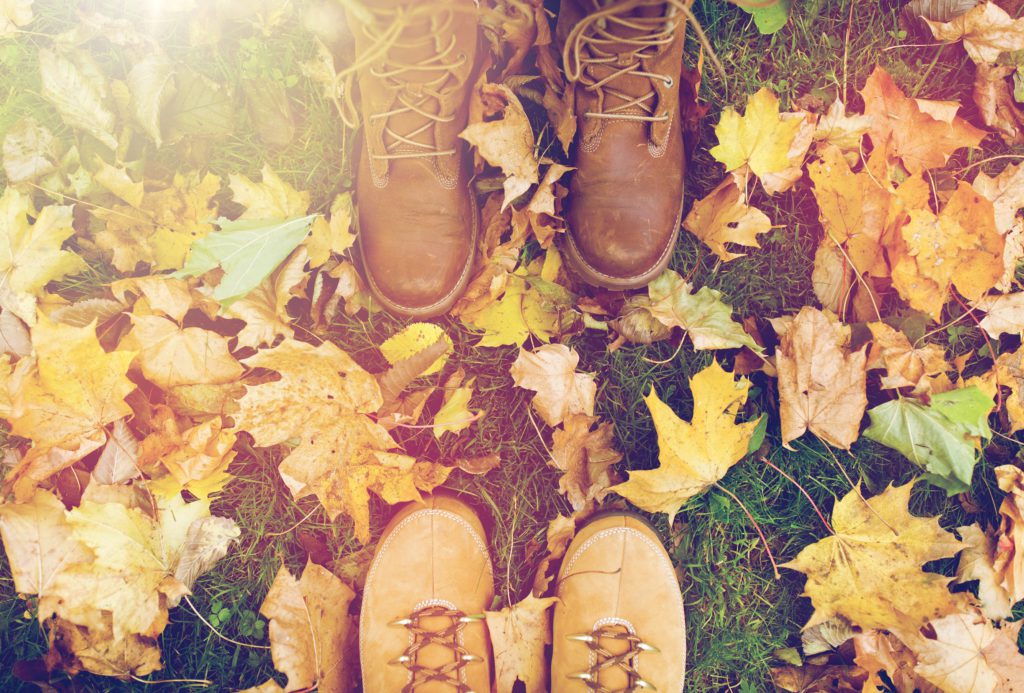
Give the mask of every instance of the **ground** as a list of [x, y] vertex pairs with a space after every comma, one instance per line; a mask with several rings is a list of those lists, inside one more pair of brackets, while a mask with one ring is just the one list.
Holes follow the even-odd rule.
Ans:
[[[688, 172], [687, 204], [711, 190], [724, 173], [706, 152], [715, 142], [713, 126], [725, 105], [741, 107], [749, 94], [766, 85], [780, 96], [784, 110], [807, 93], [829, 103], [840, 92], [854, 109], [861, 106], [856, 91], [876, 64], [885, 67], [908, 93], [927, 98], [969, 100], [971, 67], [959, 47], [939, 47], [901, 34], [896, 1], [810, 0], [795, 4], [790, 24], [772, 37], [759, 36], [748, 15], [722, 0], [696, 0], [693, 8], [727, 73], [727, 82], [706, 68], [700, 96], [711, 105]], [[331, 523], [312, 497], [295, 503], [279, 477], [273, 454], [243, 445], [231, 471], [237, 476], [214, 505], [214, 513], [234, 517], [242, 528], [241, 542], [196, 587], [191, 604], [176, 608], [162, 640], [165, 667], [150, 680], [208, 680], [223, 691], [259, 684], [274, 674], [268, 651], [225, 642], [204, 621], [214, 621], [223, 634], [242, 643], [265, 644], [265, 625], [255, 612], [282, 561], [296, 572], [309, 554], [326, 563], [359, 551], [347, 520]], [[747, 516], [727, 495], [715, 489], [689, 503], [670, 529], [664, 515], [652, 517], [679, 569], [688, 615], [689, 691], [771, 691], [768, 671], [776, 649], [797, 643], [811, 606], [800, 594], [804, 577], [786, 569], [778, 580]], [[312, 35], [300, 23], [306, 1], [295, 0], [296, 13], [267, 37], [243, 24], [226, 26], [217, 46], [190, 48], [186, 20], [153, 27], [170, 55], [221, 82], [238, 87], [244, 79], [273, 79], [286, 83], [297, 130], [289, 144], [277, 150], [260, 141], [249, 113], [241, 109], [231, 135], [200, 151], [169, 148], [151, 166], [172, 171], [183, 157], [222, 176], [239, 172], [254, 177], [265, 161], [297, 188], [311, 191], [314, 210], [326, 210], [337, 191], [351, 187], [350, 132], [345, 132], [332, 106], [298, 67], [315, 52]], [[557, 473], [545, 467], [547, 439], [528, 419], [528, 392], [513, 387], [508, 373], [516, 348], [474, 349], [475, 336], [456, 321], [440, 321], [457, 344], [454, 359], [478, 380], [473, 405], [491, 412], [463, 434], [436, 441], [428, 429], [400, 433], [407, 448], [433, 460], [498, 452], [504, 464], [484, 477], [455, 472], [448, 484], [474, 499], [487, 521], [502, 604], [526, 596], [538, 558], [529, 558], [528, 545], [543, 538], [546, 522], [569, 506], [556, 492]], [[821, 232], [812, 198], [805, 185], [798, 192], [754, 200], [777, 224], [761, 250], [724, 265], [699, 241], [683, 232], [671, 266], [681, 274], [722, 291], [739, 316], [759, 319], [787, 314], [815, 301], [810, 283], [813, 252]], [[580, 370], [597, 373], [599, 415], [613, 422], [625, 470], [651, 468], [657, 464], [656, 438], [642, 399], [652, 384], [675, 411], [688, 419], [692, 406], [686, 379], [709, 363], [712, 356], [667, 342], [608, 351], [606, 334], [591, 332], [570, 340], [582, 356]], [[805, 436], [787, 450], [779, 445], [776, 394], [772, 380], [755, 376], [747, 416], [769, 412], [768, 436], [762, 451], [799, 482], [825, 511], [851, 487], [847, 475], [870, 492], [911, 479], [915, 470], [900, 455], [868, 441], [858, 442], [851, 454], [835, 453]], [[826, 532], [800, 491], [754, 455], [741, 463], [722, 482], [748, 506], [780, 563]], [[33, 33], [0, 43], [0, 134], [24, 115], [33, 115], [61, 135], [69, 132], [39, 95], [35, 52], [54, 34], [77, 23], [71, 2], [36, 0]], [[39, 657], [47, 649], [44, 636], [13, 589], [4, 558], [0, 560], [0, 691], [19, 690], [12, 662]], [[328, 335], [371, 372], [384, 366], [376, 346], [405, 323], [382, 313], [337, 319]], [[986, 517], [995, 513], [991, 467], [1017, 455], [1017, 441], [999, 440], [978, 466], [973, 497]], [[962, 507], [939, 492], [919, 486], [911, 508], [943, 513], [943, 526], [953, 527], [967, 519]], [[68, 296], [95, 293], [111, 278], [112, 268], [99, 266], [59, 289]], [[97, 0], [88, 6], [145, 25], [147, 4]], [[81, 676], [76, 690], [152, 690], [154, 686]], [[977, 329], [938, 332], [960, 354], [984, 344]], [[963, 152], [946, 169], [955, 180], [968, 164], [1006, 151], [989, 138], [992, 149]], [[379, 533], [391, 509], [377, 501], [372, 526]], [[121, 60], [115, 49], [99, 56], [104, 65]], [[160, 690], [183, 689], [187, 681], [160, 684]], [[699, 47], [692, 40], [689, 60], [694, 63]]]

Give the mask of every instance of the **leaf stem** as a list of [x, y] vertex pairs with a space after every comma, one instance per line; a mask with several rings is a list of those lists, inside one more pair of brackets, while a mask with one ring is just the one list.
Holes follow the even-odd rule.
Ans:
[[717, 482], [713, 485], [728, 495], [739, 505], [753, 525], [761, 540], [770, 561], [773, 567], [775, 579], [780, 579], [781, 577], [775, 560], [765, 536], [761, 528], [748, 509], [736, 495]]
[[807, 499], [823, 524], [830, 533], [835, 534], [835, 532], [824, 516], [822, 512], [806, 490], [791, 476], [769, 460], [766, 456], [762, 456], [761, 460], [770, 467], [774, 469], [792, 483]]

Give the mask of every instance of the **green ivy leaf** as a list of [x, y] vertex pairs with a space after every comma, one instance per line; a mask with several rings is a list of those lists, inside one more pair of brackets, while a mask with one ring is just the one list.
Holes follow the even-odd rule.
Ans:
[[893, 400], [869, 410], [871, 425], [863, 435], [898, 451], [928, 472], [924, 478], [931, 483], [946, 490], [948, 495], [969, 491], [974, 467], [978, 457], [976, 445], [979, 439], [988, 439], [992, 435], [987, 422], [988, 414], [995, 405], [989, 396], [975, 386], [934, 395], [929, 406], [907, 399]]

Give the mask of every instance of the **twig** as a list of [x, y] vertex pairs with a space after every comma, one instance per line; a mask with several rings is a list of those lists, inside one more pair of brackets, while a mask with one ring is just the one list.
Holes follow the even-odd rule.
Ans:
[[150, 680], [143, 679], [134, 675], [131, 675], [131, 679], [137, 682], [147, 685], [153, 685], [173, 683], [181, 683], [198, 686], [211, 686], [215, 683], [209, 680], [201, 679], [172, 679]]
[[848, 71], [848, 61], [849, 49], [854, 9], [859, 0], [850, 0], [850, 6], [844, 42], [843, 65], [842, 97], [844, 102], [847, 101]]
[[304, 517], [287, 529], [279, 532], [267, 533], [263, 536], [270, 537], [282, 536], [289, 533], [298, 527], [310, 518], [315, 513], [319, 506], [314, 506]]
[[640, 358], [647, 363], [654, 365], [664, 365], [673, 361], [680, 352], [683, 346], [685, 340], [681, 339], [679, 344], [675, 351], [668, 359], [661, 361], [649, 359], [645, 357]]
[[776, 562], [765, 537], [759, 525], [747, 508], [737, 496], [716, 481], [713, 485], [728, 495], [739, 505], [753, 525], [759, 536], [763, 544], [774, 571], [774, 576], [777, 580], [781, 578]]

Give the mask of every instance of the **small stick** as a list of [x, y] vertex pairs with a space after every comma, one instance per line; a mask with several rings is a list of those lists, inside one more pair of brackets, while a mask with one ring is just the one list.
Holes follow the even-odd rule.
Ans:
[[767, 542], [766, 538], [757, 522], [747, 508], [737, 496], [717, 482], [713, 485], [728, 495], [739, 505], [753, 525], [757, 532], [765, 548], [766, 552], [773, 567], [775, 580], [781, 578], [776, 562]]

